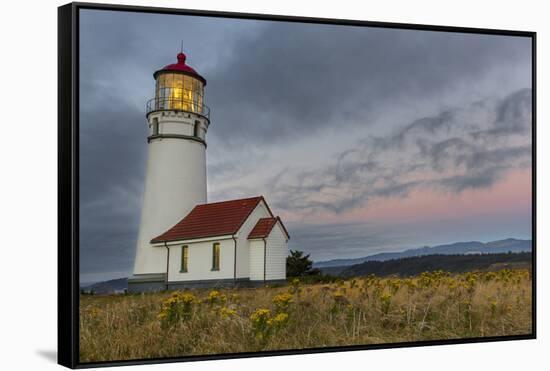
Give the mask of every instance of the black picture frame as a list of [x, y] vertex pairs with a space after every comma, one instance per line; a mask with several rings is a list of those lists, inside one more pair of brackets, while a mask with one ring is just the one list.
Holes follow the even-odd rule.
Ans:
[[[536, 219], [536, 91], [536, 32], [396, 23], [320, 18], [180, 9], [89, 3], [72, 3], [58, 7], [58, 363], [69, 368], [80, 368], [208, 360], [346, 351], [391, 348], [535, 339], [537, 326], [536, 319], [537, 296], [536, 291], [537, 256]], [[322, 348], [253, 352], [230, 354], [186, 356], [170, 358], [142, 359], [87, 363], [79, 362], [79, 88], [79, 12], [84, 9], [88, 9], [130, 12], [185, 15], [323, 24], [364, 26], [373, 27], [496, 35], [519, 36], [530, 38], [532, 43], [532, 113], [533, 117], [532, 144], [532, 291], [533, 298], [532, 319], [532, 334], [521, 335], [398, 343], [330, 347]]]

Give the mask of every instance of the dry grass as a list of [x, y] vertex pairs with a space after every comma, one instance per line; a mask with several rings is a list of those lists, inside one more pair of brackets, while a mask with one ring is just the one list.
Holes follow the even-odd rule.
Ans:
[[411, 279], [365, 277], [329, 284], [315, 284], [305, 285], [295, 282], [287, 286], [250, 289], [192, 290], [151, 294], [100, 296], [82, 295], [80, 309], [80, 356], [82, 362], [122, 360], [207, 354], [212, 354], [364, 344], [371, 344], [525, 334], [531, 333], [531, 278], [528, 270], [502, 270], [497, 272], [473, 273], [452, 276], [443, 272], [426, 273]]

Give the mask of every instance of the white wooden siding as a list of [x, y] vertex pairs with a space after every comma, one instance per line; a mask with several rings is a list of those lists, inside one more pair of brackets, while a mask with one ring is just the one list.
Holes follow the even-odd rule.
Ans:
[[250, 280], [264, 280], [264, 241], [260, 239], [257, 240], [250, 240], [249, 243], [250, 255], [249, 262], [250, 266], [249, 270], [250, 274]]
[[286, 258], [288, 254], [288, 249], [286, 236], [279, 222], [273, 227], [273, 228], [267, 239], [266, 263], [266, 280], [273, 280], [286, 279]]
[[250, 251], [248, 236], [251, 231], [257, 223], [260, 218], [269, 217], [271, 216], [264, 202], [262, 200], [256, 207], [238, 231], [237, 244], [237, 278], [246, 278], [250, 277], [249, 269], [250, 267], [249, 259], [250, 255], [249, 249]]
[[[206, 242], [199, 242], [187, 244], [188, 248], [188, 272], [180, 272], [181, 264], [182, 245], [174, 246], [169, 247], [170, 251], [169, 267], [168, 278], [170, 282], [175, 281], [188, 281], [201, 280], [224, 279], [232, 279], [234, 276], [234, 266], [233, 262], [234, 250], [234, 242], [231, 238], [225, 240]], [[214, 242], [220, 242], [220, 271], [212, 271], [212, 259], [213, 249], [212, 247]]]

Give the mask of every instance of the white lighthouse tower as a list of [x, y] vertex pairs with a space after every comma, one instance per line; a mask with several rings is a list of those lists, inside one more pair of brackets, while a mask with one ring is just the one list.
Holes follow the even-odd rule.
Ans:
[[207, 203], [206, 162], [206, 135], [210, 122], [209, 108], [204, 103], [204, 88], [207, 81], [192, 68], [186, 64], [186, 55], [180, 52], [177, 56], [177, 63], [168, 65], [153, 74], [156, 82], [155, 95], [147, 104], [146, 116], [149, 130], [147, 139], [148, 145], [148, 156], [144, 195], [133, 276], [128, 281], [130, 291], [154, 290], [163, 288], [167, 269], [167, 249], [151, 246], [151, 240], [174, 225], [197, 205]]

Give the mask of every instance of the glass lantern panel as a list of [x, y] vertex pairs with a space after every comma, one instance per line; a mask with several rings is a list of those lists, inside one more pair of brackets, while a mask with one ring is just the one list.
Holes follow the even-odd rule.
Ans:
[[203, 84], [199, 80], [187, 75], [176, 73], [161, 73], [157, 79], [157, 88], [155, 96], [157, 101], [156, 109], [167, 109], [182, 110], [191, 112], [202, 113], [203, 89]]

